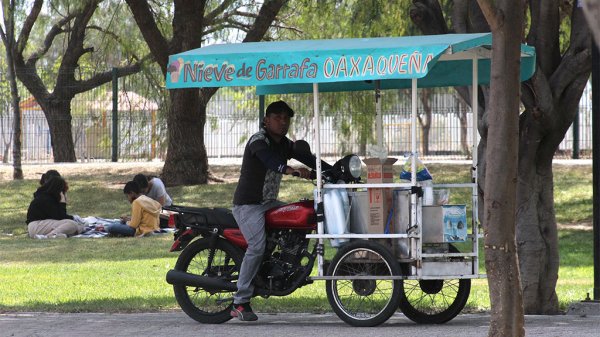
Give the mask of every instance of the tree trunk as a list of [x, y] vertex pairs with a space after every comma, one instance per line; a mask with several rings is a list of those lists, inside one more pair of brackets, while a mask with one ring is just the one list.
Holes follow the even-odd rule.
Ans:
[[71, 125], [72, 118], [70, 111], [70, 105], [71, 99], [60, 99], [50, 101], [44, 109], [50, 132], [52, 149], [54, 158], [54, 162], [76, 162], [76, 157], [74, 147]]
[[523, 299], [525, 312], [541, 314], [557, 314], [558, 300], [555, 290], [558, 277], [559, 260], [557, 232], [553, 202], [553, 186], [552, 161], [545, 163], [536, 163], [532, 161], [521, 161], [519, 171], [529, 173], [519, 174], [517, 199], [518, 209], [517, 214], [518, 224], [517, 228], [518, 248], [521, 270], [528, 270], [522, 276], [521, 282], [524, 295]]
[[22, 167], [22, 154], [21, 147], [22, 149], [21, 137], [22, 133], [21, 126], [21, 113], [19, 104], [20, 100], [18, 92], [13, 60], [10, 51], [7, 51], [8, 77], [10, 84], [11, 97], [13, 108], [13, 121], [14, 119], [13, 128], [13, 179], [18, 180], [22, 180], [24, 177]]
[[204, 184], [208, 183], [208, 165], [203, 132], [206, 119], [206, 105], [216, 89], [211, 90], [208, 94], [204, 89], [202, 92], [203, 98], [199, 93], [198, 89], [177, 89], [170, 91], [171, 107], [167, 116], [169, 141], [167, 156], [161, 177], [167, 185], [181, 185]]
[[522, 10], [517, 9], [524, 4], [521, 0], [500, 0], [493, 3], [489, 0], [477, 0], [491, 27], [493, 36], [488, 131], [486, 157], [487, 163], [485, 189], [484, 223], [485, 239], [485, 258], [492, 309], [489, 336], [524, 336], [524, 318], [515, 238], [516, 216], [516, 193], [519, 121], [520, 43], [523, 21]]
[[559, 314], [558, 300], [555, 290], [558, 277], [559, 264], [557, 227], [554, 208], [552, 162], [553, 156], [575, 117], [580, 99], [591, 70], [591, 39], [581, 8], [573, 7], [571, 19], [571, 33], [569, 47], [561, 57], [558, 50], [558, 27], [551, 29], [547, 28], [550, 22], [558, 25], [559, 10], [556, 3], [550, 2], [532, 6], [532, 22], [537, 22], [538, 28], [529, 32], [528, 41], [536, 45], [538, 68], [533, 77], [522, 87], [525, 110], [520, 118], [519, 153], [519, 176], [517, 194], [517, 240], [522, 281], [524, 308], [526, 314]]
[[[15, 10], [15, 1], [9, 1], [11, 2], [2, 4], [3, 14], [2, 18], [4, 25], [0, 27], [0, 36], [5, 48], [7, 68], [7, 75], [10, 86], [11, 99], [12, 103], [14, 120], [13, 125], [13, 179], [21, 181], [24, 177], [22, 168], [21, 135], [21, 115], [19, 103], [20, 99], [18, 91], [16, 74], [15, 69], [15, 61], [12, 47], [15, 40], [14, 26]], [[1, 28], [6, 26], [6, 32]]]

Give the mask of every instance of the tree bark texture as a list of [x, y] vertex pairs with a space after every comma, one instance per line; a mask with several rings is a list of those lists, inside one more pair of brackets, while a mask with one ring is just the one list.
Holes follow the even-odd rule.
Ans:
[[558, 314], [558, 299], [555, 291], [559, 268], [558, 239], [553, 196], [553, 185], [552, 162], [554, 154], [575, 117], [583, 90], [590, 76], [591, 64], [590, 34], [581, 9], [574, 6], [571, 17], [571, 35], [568, 49], [561, 55], [559, 45], [559, 4], [555, 1], [532, 1], [530, 5], [532, 27], [527, 38], [530, 44], [535, 45], [538, 68], [532, 79], [524, 83], [522, 98], [525, 110], [520, 117], [519, 150], [519, 170], [517, 192], [517, 238], [525, 314]]
[[[168, 136], [168, 151], [161, 178], [168, 185], [181, 185], [204, 184], [208, 182], [208, 164], [204, 138], [204, 129], [207, 104], [218, 88], [204, 88], [200, 89], [179, 89], [169, 90], [171, 104], [167, 118]], [[201, 47], [203, 35], [214, 18], [227, 10], [232, 10], [227, 6], [232, 6], [232, 1], [222, 3], [218, 8], [221, 12], [205, 13], [206, 1], [186, 0], [174, 0], [173, 35], [170, 40], [163, 36], [154, 18], [148, 1], [127, 0], [126, 1], [143, 36], [150, 49], [155, 60], [160, 66], [165, 77], [169, 55]], [[248, 30], [243, 42], [253, 42], [260, 41], [266, 33], [281, 8], [288, 1], [284, 0], [268, 0], [263, 3], [255, 20]], [[233, 10], [229, 15], [235, 15]]]
[[[200, 100], [200, 96], [197, 89], [177, 89], [170, 94], [171, 104], [169, 113], [167, 117], [168, 125], [168, 135], [169, 139], [167, 155], [163, 169], [162, 176], [165, 181], [170, 185], [188, 185], [200, 183], [206, 183], [208, 180], [208, 174], [207, 169], [208, 165], [206, 152], [204, 142], [203, 132], [206, 119], [206, 105], [201, 104]], [[187, 172], [195, 172], [195, 174], [184, 174]]]
[[491, 315], [489, 336], [524, 336], [524, 318], [515, 237], [516, 192], [520, 94], [519, 90], [520, 76], [520, 40], [523, 22], [522, 10], [517, 9], [523, 6], [522, 0], [498, 0], [493, 3], [487, 0], [478, 0], [484, 14], [491, 26], [493, 36], [490, 93], [490, 99], [486, 156], [487, 160], [484, 207], [484, 227], [485, 259], [491, 302]]
[[[533, 77], [522, 84], [521, 100], [526, 110], [520, 115], [517, 198], [517, 227], [516, 234], [525, 314], [558, 314], [558, 302], [555, 291], [559, 264], [557, 228], [554, 209], [552, 163], [553, 156], [574, 118], [577, 111], [578, 103], [591, 71], [590, 32], [584, 19], [582, 9], [575, 6], [571, 9], [571, 32], [568, 48], [561, 52], [559, 43], [560, 15], [560, 6], [565, 4], [554, 0], [529, 1], [527, 9], [531, 18], [531, 24], [526, 41], [536, 48], [537, 70]], [[480, 88], [479, 132], [481, 139], [478, 150], [478, 177], [480, 200], [480, 219], [486, 218], [482, 211], [485, 206], [486, 190], [487, 163], [484, 154], [488, 145], [487, 132], [490, 105], [485, 88]], [[455, 0], [452, 15], [453, 30], [458, 33], [485, 31], [486, 25], [478, 20], [482, 15], [474, 0]], [[471, 101], [467, 92], [457, 88], [467, 103]]]

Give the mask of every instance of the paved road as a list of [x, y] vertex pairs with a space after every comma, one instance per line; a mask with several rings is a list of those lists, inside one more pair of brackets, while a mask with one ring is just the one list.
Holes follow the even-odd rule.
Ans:
[[[381, 326], [373, 328], [356, 328], [348, 326], [332, 314], [317, 315], [313, 314], [259, 314], [259, 322], [242, 322], [235, 320], [219, 325], [204, 325], [197, 323], [180, 312], [161, 313], [119, 314], [88, 313], [74, 314], [36, 313], [12, 313], [0, 314], [0, 336], [29, 337], [38, 336], [51, 337], [58, 336], [62, 337], [123, 336], [199, 336], [282, 337], [348, 337], [425, 336], [432, 337], [436, 336], [455, 337], [487, 336], [489, 315], [485, 314], [470, 314], [460, 315], [448, 323], [441, 325], [416, 325], [399, 313]], [[571, 336], [575, 337], [600, 336], [600, 316], [572, 315], [561, 315], [557, 316], [526, 316], [526, 336], [541, 336], [548, 337]]]

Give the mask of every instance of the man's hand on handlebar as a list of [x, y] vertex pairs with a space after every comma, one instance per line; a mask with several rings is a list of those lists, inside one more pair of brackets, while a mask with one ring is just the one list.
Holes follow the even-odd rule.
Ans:
[[304, 179], [311, 179], [311, 171], [303, 167], [299, 168], [293, 169], [290, 170], [292, 170], [291, 174], [294, 176], [300, 177]]

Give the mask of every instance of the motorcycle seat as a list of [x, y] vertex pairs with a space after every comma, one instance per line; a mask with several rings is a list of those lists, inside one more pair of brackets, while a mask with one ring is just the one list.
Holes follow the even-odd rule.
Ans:
[[179, 221], [190, 227], [207, 227], [230, 228], [239, 228], [234, 218], [231, 210], [226, 208], [203, 208], [171, 205], [163, 208], [167, 210], [178, 213]]

